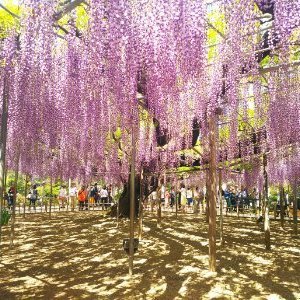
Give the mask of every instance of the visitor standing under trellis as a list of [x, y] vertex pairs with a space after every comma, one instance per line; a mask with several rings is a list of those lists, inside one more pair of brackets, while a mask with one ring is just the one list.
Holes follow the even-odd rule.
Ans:
[[100, 194], [100, 195], [102, 207], [103, 211], [105, 208], [105, 210], [107, 209], [108, 201], [108, 192], [106, 188], [106, 186], [105, 186], [101, 189]]
[[88, 209], [87, 204], [88, 198], [88, 194], [86, 189], [85, 186], [82, 186], [78, 193], [79, 209], [79, 210], [83, 210], [85, 208], [83, 207], [87, 207], [85, 209], [87, 210]]
[[14, 201], [15, 187], [13, 186], [12, 185], [9, 189], [7, 194], [8, 194], [7, 198], [8, 204], [8, 208], [12, 209], [11, 208], [13, 207]]
[[29, 208], [30, 210], [31, 206], [33, 206], [35, 210], [36, 206], [36, 202], [38, 198], [38, 194], [37, 187], [36, 185], [33, 185], [30, 191], [30, 199], [29, 197], [30, 203]]

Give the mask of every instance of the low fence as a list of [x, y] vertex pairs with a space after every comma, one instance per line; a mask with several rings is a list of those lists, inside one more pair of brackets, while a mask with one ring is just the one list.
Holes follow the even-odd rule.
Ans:
[[104, 202], [99, 201], [96, 203], [91, 199], [82, 203], [82, 206], [77, 199], [67, 199], [63, 201], [56, 197], [41, 197], [35, 201], [31, 201], [28, 199], [23, 200], [16, 203], [15, 210], [16, 215], [20, 215], [40, 213], [48, 213], [50, 214], [56, 212], [71, 212], [85, 210], [93, 210], [104, 211], [108, 209], [108, 208], [114, 203], [108, 200]]
[[[252, 217], [257, 216], [262, 214], [262, 201], [259, 201], [259, 199], [250, 198], [246, 198], [242, 199], [237, 197], [231, 198], [229, 201], [222, 196], [223, 204], [223, 215], [235, 216], [236, 215], [238, 216], [242, 215]], [[180, 197], [178, 197], [177, 202], [177, 211], [179, 212], [183, 211], [186, 213], [206, 213], [206, 200], [199, 201], [195, 201], [190, 205], [185, 205], [184, 210], [181, 204]], [[280, 212], [280, 206], [275, 202], [269, 202], [269, 212], [270, 216], [274, 216], [275, 220], [279, 216]], [[175, 201], [172, 206], [169, 200], [161, 203], [161, 210], [165, 212], [176, 212], [176, 205]], [[144, 209], [147, 211], [156, 211], [157, 205], [157, 200], [146, 200], [145, 202]], [[288, 218], [292, 218], [293, 210], [292, 205], [284, 205], [284, 216]], [[218, 198], [217, 203], [217, 214], [220, 215], [220, 203]], [[298, 210], [298, 215], [300, 214], [300, 210]]]

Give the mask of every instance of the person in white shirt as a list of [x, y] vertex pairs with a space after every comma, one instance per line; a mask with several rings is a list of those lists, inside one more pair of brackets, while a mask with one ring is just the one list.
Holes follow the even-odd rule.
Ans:
[[182, 208], [183, 212], [186, 212], [187, 196], [187, 192], [184, 184], [182, 184], [182, 186], [180, 190], [180, 204]]
[[200, 195], [198, 187], [196, 187], [193, 191], [193, 195], [194, 209], [194, 213], [198, 213], [199, 212], [200, 202]]
[[74, 185], [70, 188], [69, 193], [71, 204], [71, 210], [74, 211], [75, 207], [75, 202], [77, 198], [77, 191], [78, 193], [76, 186]]
[[61, 208], [65, 208], [65, 205], [67, 201], [67, 191], [65, 186], [61, 186], [59, 193], [59, 198], [60, 206]]
[[164, 205], [165, 203], [165, 196], [166, 190], [164, 185], [162, 182], [161, 189], [161, 197], [160, 201], [161, 199], [161, 204]]
[[108, 203], [108, 192], [106, 188], [106, 186], [105, 186], [101, 189], [100, 193], [100, 197], [102, 205], [102, 209], [107, 209]]
[[188, 206], [191, 206], [193, 203], [193, 193], [190, 187], [189, 186], [186, 193], [187, 201]]
[[153, 209], [156, 204], [157, 200], [157, 192], [155, 189], [151, 194], [150, 200], [150, 204], [151, 212], [153, 212]]

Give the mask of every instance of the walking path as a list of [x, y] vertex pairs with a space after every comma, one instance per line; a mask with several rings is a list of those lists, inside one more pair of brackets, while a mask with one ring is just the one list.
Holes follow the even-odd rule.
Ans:
[[3, 242], [0, 261], [0, 299], [146, 299], [288, 299], [295, 300], [300, 298], [299, 286], [300, 282], [300, 240], [292, 238], [290, 224], [286, 224], [285, 231], [271, 225], [272, 252], [264, 251], [264, 235], [252, 219], [225, 218], [224, 227], [225, 246], [217, 248], [217, 273], [209, 273], [208, 268], [208, 259], [207, 224], [204, 216], [180, 215], [176, 219], [174, 214], [165, 215], [162, 219], [162, 229], [157, 229], [156, 224], [155, 213], [145, 212], [144, 234], [134, 259], [134, 276], [130, 279], [128, 275], [128, 259], [122, 248], [123, 239], [129, 237], [129, 221], [121, 220], [117, 229], [115, 220], [98, 211], [85, 211], [73, 213], [65, 212], [55, 213], [50, 220], [46, 214], [33, 214], [24, 219], [17, 216], [16, 227], [16, 238], [13, 249], [9, 249], [9, 227], [3, 227]]

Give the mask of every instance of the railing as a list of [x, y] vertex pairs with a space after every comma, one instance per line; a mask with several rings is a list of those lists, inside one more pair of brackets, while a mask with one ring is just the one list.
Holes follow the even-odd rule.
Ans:
[[[55, 197], [40, 197], [35, 201], [31, 201], [28, 199], [17, 201], [15, 208], [16, 212], [16, 215], [21, 215], [25, 216], [26, 214], [47, 213], [51, 216], [51, 213], [64, 212], [68, 212], [81, 211], [81, 208], [77, 199], [69, 198], [62, 202], [59, 198]], [[104, 202], [103, 201], [99, 201], [96, 203], [90, 199], [84, 202], [83, 205], [84, 210], [101, 211], [107, 210], [112, 204], [112, 202], [108, 200]]]
[[[257, 216], [262, 214], [262, 202], [257, 199], [248, 197], [248, 198], [231, 197], [230, 202], [222, 196], [223, 204], [223, 215], [234, 216], [248, 216], [252, 217]], [[206, 210], [206, 199], [199, 201], [193, 201], [193, 204], [189, 206], [186, 204], [184, 212], [187, 213], [196, 213], [205, 214]], [[148, 199], [144, 204], [144, 210], [151, 212], [155, 212], [157, 208], [157, 201], [152, 201]], [[169, 212], [171, 213], [176, 212], [176, 204], [170, 205], [170, 201], [161, 205], [162, 212]], [[274, 210], [274, 218], [276, 219], [280, 210], [277, 205], [271, 202], [269, 205], [270, 209], [270, 215], [271, 217]], [[292, 214], [292, 210], [289, 206], [285, 205], [285, 216], [290, 218]], [[178, 210], [179, 213], [183, 211], [179, 198], [178, 200], [177, 198]], [[220, 215], [220, 204], [218, 198], [217, 203], [217, 214]]]

